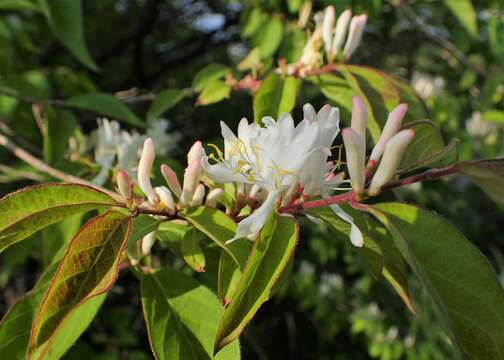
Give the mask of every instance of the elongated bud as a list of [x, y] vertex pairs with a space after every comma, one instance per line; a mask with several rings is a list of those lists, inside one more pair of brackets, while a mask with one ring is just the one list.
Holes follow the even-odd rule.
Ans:
[[324, 43], [324, 47], [327, 55], [331, 55], [332, 42], [332, 38], [335, 20], [335, 10], [332, 5], [326, 7], [324, 14], [322, 34], [323, 39]]
[[161, 206], [170, 214], [174, 214], [176, 209], [175, 200], [174, 202], [173, 196], [171, 192], [167, 187], [161, 186], [155, 188], [155, 191], [158, 196], [160, 200]]
[[353, 17], [350, 23], [349, 34], [343, 52], [344, 59], [347, 60], [350, 58], [357, 48], [361, 40], [362, 36], [367, 20], [367, 15], [362, 15]]
[[348, 31], [348, 27], [351, 19], [352, 14], [351, 10], [347, 9], [340, 15], [337, 21], [334, 36], [331, 53], [335, 56], [341, 49], [345, 40]]
[[371, 161], [377, 162], [380, 158], [384, 151], [387, 143], [397, 132], [400, 128], [404, 117], [409, 107], [405, 104], [400, 104], [390, 113], [388, 118], [383, 129], [379, 139], [374, 148], [369, 159]]
[[205, 187], [204, 185], [200, 183], [196, 188], [191, 201], [191, 206], [197, 206], [202, 205], [204, 197], [205, 197]]
[[394, 175], [400, 163], [402, 157], [407, 147], [414, 138], [415, 134], [411, 128], [406, 130], [403, 130], [393, 136], [386, 145], [383, 157], [373, 178], [369, 190], [369, 195], [373, 196], [378, 194], [380, 191], [382, 186], [386, 184]]
[[365, 151], [363, 142], [360, 136], [351, 128], [344, 128], [342, 132], [346, 153], [347, 168], [352, 182], [352, 188], [356, 194], [362, 194], [364, 189], [365, 177], [364, 165], [365, 157]]
[[141, 245], [141, 252], [142, 256], [146, 256], [150, 254], [152, 246], [153, 246], [157, 238], [157, 231], [154, 231], [143, 237]]
[[261, 189], [259, 185], [255, 184], [250, 188], [249, 195], [248, 195], [250, 199], [254, 199], [255, 200]]
[[130, 199], [131, 197], [131, 190], [129, 177], [126, 171], [120, 169], [117, 173], [117, 185], [119, 193], [126, 199]]
[[184, 207], [190, 205], [195, 191], [197, 186], [198, 186], [202, 168], [200, 160], [195, 160], [186, 168], [184, 176], [183, 187], [180, 199], [180, 204]]
[[367, 110], [365, 105], [359, 97], [355, 96], [352, 99], [352, 107], [351, 128], [361, 137], [363, 144], [365, 150], [366, 148], [366, 132], [367, 114]]
[[148, 138], [144, 141], [144, 143], [138, 167], [138, 184], [141, 189], [147, 197], [150, 203], [155, 204], [158, 200], [157, 196], [151, 184], [150, 180], [150, 176], [154, 159], [154, 145], [152, 139]]
[[173, 170], [172, 168], [165, 164], [164, 164], [162, 165], [161, 166], [161, 172], [168, 186], [173, 193], [179, 198], [180, 198], [182, 192], [182, 188], [176, 174]]
[[201, 141], [196, 141], [191, 147], [187, 155], [188, 165], [192, 163], [196, 160], [200, 160], [204, 156], [204, 152], [203, 147]]
[[215, 208], [220, 197], [223, 195], [224, 191], [224, 190], [220, 188], [217, 188], [210, 190], [206, 198], [205, 203], [208, 207], [212, 207]]

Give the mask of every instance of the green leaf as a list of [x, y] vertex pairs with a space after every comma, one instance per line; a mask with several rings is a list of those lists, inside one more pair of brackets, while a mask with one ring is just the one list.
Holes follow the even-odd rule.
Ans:
[[275, 74], [271, 74], [263, 81], [254, 97], [253, 105], [255, 122], [259, 122], [264, 116], [270, 116], [276, 119], [284, 112], [291, 112], [295, 105], [296, 98], [300, 83], [299, 79], [292, 77], [287, 77], [283, 79], [279, 76]]
[[74, 132], [77, 126], [77, 120], [73, 113], [65, 110], [61, 110], [53, 111], [51, 110], [47, 112], [46, 122], [44, 132], [44, 157], [45, 161], [51, 164], [55, 163], [64, 158], [64, 154], [68, 146], [68, 140]]
[[317, 85], [326, 98], [332, 101], [334, 105], [338, 106], [342, 112], [342, 118], [346, 118], [350, 119], [352, 104], [352, 99], [354, 92], [343, 78], [334, 74], [324, 74], [317, 76], [313, 76], [309, 78], [313, 83]]
[[447, 7], [457, 19], [471, 37], [476, 38], [478, 35], [477, 16], [474, 8], [472, 4], [471, 0], [443, 0]]
[[[20, 298], [5, 315], [0, 324], [0, 358], [8, 358], [19, 359], [26, 358], [27, 350], [31, 327], [37, 310], [49, 285], [50, 281], [58, 266], [58, 262], [46, 269], [33, 289]], [[106, 296], [105, 294], [94, 298], [90, 301], [77, 308], [70, 316], [65, 319], [61, 329], [55, 336], [53, 341], [52, 352], [44, 359], [59, 359], [73, 344], [87, 328], [98, 311]]]
[[283, 26], [282, 22], [280, 18], [276, 16], [271, 16], [266, 23], [262, 24], [254, 35], [252, 42], [254, 47], [259, 47], [261, 59], [263, 60], [271, 58], [279, 47], [281, 43], [283, 35]]
[[124, 122], [131, 125], [139, 127], [145, 127], [145, 123], [123, 103], [110, 94], [104, 93], [87, 93], [73, 96], [64, 103], [68, 106], [99, 113]]
[[60, 222], [50, 225], [42, 230], [41, 234], [42, 248], [42, 256], [44, 267], [60, 260], [66, 250], [66, 246], [76, 233], [82, 224], [83, 213], [80, 213], [66, 218]]
[[428, 166], [434, 164], [439, 164], [443, 159], [443, 165], [447, 165], [456, 161], [458, 157], [458, 151], [457, 143], [446, 145], [440, 130], [436, 124], [427, 120], [422, 120], [406, 124], [403, 128], [409, 128], [415, 130], [415, 137], [411, 144], [409, 144], [401, 160], [398, 172], [405, 172]]
[[187, 265], [192, 269], [197, 272], [204, 272], [206, 263], [205, 258], [199, 243], [204, 237], [202, 233], [192, 228], [191, 231], [186, 232], [181, 242], [181, 250], [183, 258]]
[[296, 62], [301, 58], [306, 41], [306, 37], [305, 33], [300, 30], [295, 29], [285, 33], [279, 52], [279, 56], [285, 58], [288, 64], [292, 64]]
[[185, 91], [180, 89], [166, 89], [159, 93], [154, 101], [149, 108], [146, 115], [147, 122], [151, 123], [182, 100], [186, 95]]
[[250, 8], [245, 8], [241, 16], [240, 21], [240, 28], [241, 36], [245, 39], [250, 37], [256, 33], [263, 23], [267, 16], [266, 14], [262, 12], [260, 8], [256, 7]]
[[240, 352], [238, 340], [227, 347], [215, 357], [212, 356], [213, 342], [216, 333], [218, 321], [223, 312], [218, 300], [212, 292], [194, 279], [184, 274], [166, 269], [162, 269], [142, 276], [142, 305], [150, 342], [155, 358], [159, 360], [203, 360], [207, 359], [230, 360], [240, 359]]
[[243, 269], [248, 255], [248, 246], [244, 245], [241, 240], [234, 241], [230, 244], [224, 244], [229, 240], [233, 238], [236, 232], [237, 225], [231, 218], [221, 211], [213, 208], [202, 206], [182, 210], [179, 215], [191, 223], [197, 229], [206, 235], [225, 251], [229, 254], [239, 269]]
[[82, 63], [91, 69], [97, 71], [97, 66], [91, 57], [85, 43], [83, 27], [82, 6], [80, 0], [38, 0], [38, 3], [47, 20], [50, 27], [55, 35], [68, 50]]
[[482, 113], [482, 118], [484, 121], [488, 121], [493, 122], [500, 124], [504, 124], [504, 111], [498, 110], [488, 110]]
[[294, 13], [298, 11], [300, 6], [301, 6], [302, 0], [287, 0], [287, 6], [290, 13]]
[[209, 105], [220, 101], [224, 99], [229, 98], [231, 90], [231, 86], [220, 80], [212, 80], [211, 82], [207, 83], [199, 95], [196, 101], [197, 105]]
[[61, 261], [60, 265], [50, 284], [33, 322], [29, 345], [29, 357], [33, 359], [44, 359], [52, 350], [55, 336], [60, 331], [65, 321], [73, 312], [76, 306], [84, 304], [89, 300], [108, 291], [117, 278], [122, 254], [131, 230], [131, 217], [115, 211], [109, 211], [103, 215], [96, 217], [86, 223], [72, 240], [65, 255]]
[[208, 84], [216, 80], [222, 79], [226, 74], [230, 72], [230, 68], [224, 65], [214, 63], [216, 64], [210, 64], [205, 67], [198, 72], [195, 76], [192, 83], [192, 87], [195, 92], [199, 92], [203, 90]]
[[369, 206], [370, 211], [387, 227], [400, 251], [413, 270], [420, 278], [441, 312], [451, 332], [454, 345], [459, 348], [464, 359], [504, 359], [504, 293], [494, 272], [485, 258], [464, 236], [442, 218], [430, 212], [409, 205], [398, 203], [388, 203]]
[[49, 225], [60, 221], [67, 217], [79, 213], [83, 213], [95, 209], [111, 207], [117, 203], [108, 195], [85, 185], [71, 184], [44, 184], [25, 188], [13, 193], [9, 194], [0, 200], [0, 241], [0, 252], [14, 243], [24, 239], [35, 232]]
[[254, 243], [250, 256], [244, 269], [238, 285], [232, 295], [231, 301], [221, 318], [215, 341], [215, 351], [219, 350], [236, 339], [264, 302], [269, 299], [272, 288], [279, 278], [292, 256], [299, 237], [299, 229], [296, 220], [290, 216], [282, 216], [272, 213], [263, 228], [258, 238]]
[[467, 161], [457, 163], [456, 167], [459, 172], [468, 176], [478, 185], [497, 203], [504, 206], [504, 159], [485, 160]]
[[30, 10], [39, 12], [40, 10], [39, 6], [31, 1], [27, 0], [1, 0], [0, 3], [0, 10]]

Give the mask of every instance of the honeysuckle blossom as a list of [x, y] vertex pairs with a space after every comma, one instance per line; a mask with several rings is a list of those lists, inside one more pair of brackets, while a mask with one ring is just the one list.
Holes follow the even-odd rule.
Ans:
[[[298, 187], [306, 195], [317, 195], [328, 196], [330, 190], [339, 185], [343, 180], [342, 174], [332, 174], [332, 167], [328, 172], [327, 161], [332, 143], [339, 132], [339, 110], [326, 105], [317, 114], [312, 106], [308, 104], [304, 106], [304, 119], [296, 127], [290, 114], [282, 114], [276, 123], [270, 116], [262, 119], [263, 128], [256, 123], [249, 124], [245, 118], [239, 122], [237, 137], [225, 124], [221, 123], [222, 135], [224, 139], [224, 152], [217, 151], [217, 155], [204, 156], [202, 162], [205, 173], [216, 182], [245, 184], [255, 191], [264, 190], [267, 194], [261, 205], [249, 216], [240, 222], [233, 240], [245, 237], [251, 239], [255, 238], [279, 199], [288, 200]], [[352, 242], [358, 246], [362, 246], [362, 235], [353, 223], [353, 219], [336, 204], [333, 209], [342, 219], [352, 224]], [[216, 160], [216, 164], [210, 164], [209, 158]]]

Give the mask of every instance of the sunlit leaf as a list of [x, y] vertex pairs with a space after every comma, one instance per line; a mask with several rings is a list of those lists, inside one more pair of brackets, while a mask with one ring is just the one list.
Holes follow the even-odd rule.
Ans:
[[220, 64], [209, 64], [199, 71], [195, 76], [192, 82], [192, 87], [194, 91], [199, 92], [203, 90], [208, 84], [216, 80], [222, 79], [226, 74], [230, 72], [230, 67]]
[[178, 89], [166, 89], [159, 93], [154, 101], [149, 108], [146, 115], [147, 122], [150, 123], [158, 118], [178, 103], [184, 98], [186, 94], [184, 90]]
[[29, 0], [3, 0], [1, 1], [0, 2], [0, 10], [25, 10], [40, 11], [40, 9], [38, 5], [33, 2]]
[[104, 93], [88, 93], [74, 96], [67, 100], [65, 105], [72, 107], [95, 112], [113, 118], [111, 119], [122, 121], [128, 124], [139, 127], [143, 127], [145, 126], [144, 122], [123, 103], [110, 94]]
[[207, 83], [201, 92], [197, 99], [196, 103], [199, 105], [209, 105], [218, 102], [227, 98], [229, 98], [231, 91], [231, 87], [223, 81], [219, 80], [212, 80], [211, 82]]
[[204, 272], [206, 263], [204, 255], [199, 243], [204, 237], [202, 233], [192, 228], [191, 231], [186, 232], [181, 242], [181, 250], [183, 258], [187, 265], [192, 269], [197, 272]]
[[86, 46], [84, 36], [83, 25], [82, 6], [80, 0], [38, 0], [39, 5], [47, 19], [48, 23], [55, 35], [68, 50], [82, 63], [93, 70], [98, 70], [97, 66], [91, 57]]
[[95, 297], [106, 292], [115, 282], [119, 269], [121, 256], [128, 239], [131, 229], [131, 217], [112, 210], [103, 215], [94, 218], [85, 224], [71, 242], [65, 255], [61, 261], [41, 304], [33, 323], [29, 345], [29, 357], [33, 359], [45, 359], [47, 355], [51, 353], [56, 335], [64, 324], [66, 318], [72, 314], [76, 306], [81, 305]]
[[49, 225], [75, 214], [89, 211], [94, 209], [110, 207], [117, 204], [109, 195], [87, 186], [74, 184], [44, 184], [25, 188], [6, 196], [0, 200], [0, 241], [0, 252], [14, 243]]
[[220, 322], [215, 341], [215, 350], [219, 350], [237, 338], [262, 304], [269, 299], [272, 289], [288, 263], [294, 251], [299, 235], [299, 229], [295, 219], [289, 216], [280, 216], [272, 214], [261, 231], [258, 238], [254, 243], [251, 253], [238, 284], [232, 295], [231, 302], [224, 312]]
[[283, 26], [282, 22], [280, 18], [276, 16], [271, 16], [266, 22], [259, 27], [254, 35], [253, 42], [252, 40], [253, 45], [259, 47], [260, 51], [261, 59], [268, 59], [273, 56], [279, 47], [281, 43], [283, 35]]
[[240, 351], [238, 341], [234, 342], [220, 352], [217, 356], [213, 357], [213, 342], [216, 332], [219, 319], [224, 311], [213, 293], [194, 279], [184, 274], [170, 270], [162, 269], [142, 276], [142, 304], [152, 350], [157, 360], [203, 360], [207, 359], [228, 360], [235, 360], [240, 359]]
[[443, 0], [445, 4], [448, 8], [458, 20], [463, 27], [467, 30], [468, 34], [472, 37], [477, 37], [478, 35], [477, 16], [474, 8], [472, 4], [471, 0]]
[[459, 231], [435, 214], [409, 205], [398, 203], [389, 203], [370, 206], [370, 210], [387, 228], [392, 235], [396, 245], [415, 273], [422, 281], [426, 289], [437, 305], [450, 331], [454, 344], [459, 350], [463, 358], [474, 359], [504, 359], [504, 294], [495, 273], [485, 258]]
[[300, 80], [293, 77], [287, 77], [283, 79], [279, 76], [275, 74], [271, 74], [262, 82], [260, 87], [254, 97], [253, 105], [255, 122], [259, 122], [264, 116], [270, 116], [276, 119], [284, 112], [291, 112], [295, 105], [297, 93], [300, 85]]

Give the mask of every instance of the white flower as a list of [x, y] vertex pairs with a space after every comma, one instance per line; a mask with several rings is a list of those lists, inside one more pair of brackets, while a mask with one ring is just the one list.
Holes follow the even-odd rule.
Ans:
[[161, 155], [167, 155], [169, 151], [176, 147], [178, 141], [180, 137], [180, 134], [176, 132], [167, 133], [170, 124], [168, 120], [164, 119], [155, 119], [149, 126], [146, 133], [147, 137], [152, 138], [154, 142], [156, 149], [156, 154]]
[[[231, 182], [256, 185], [254, 192], [258, 191], [257, 187], [266, 191], [267, 195], [262, 205], [248, 217], [239, 223], [236, 235], [232, 240], [244, 237], [251, 239], [255, 238], [279, 199], [283, 196], [285, 201], [297, 186], [312, 194], [317, 193], [328, 197], [328, 191], [343, 181], [342, 176], [335, 175], [330, 172], [328, 177], [327, 161], [332, 143], [339, 132], [339, 110], [326, 105], [316, 114], [312, 106], [308, 104], [304, 106], [305, 118], [296, 127], [290, 114], [282, 114], [276, 123], [271, 117], [262, 118], [263, 128], [256, 123], [248, 124], [246, 119], [240, 120], [237, 137], [225, 124], [221, 123], [222, 133], [224, 140], [224, 153], [218, 151], [218, 155], [204, 156], [202, 162], [203, 169], [210, 178], [219, 183], [227, 183]], [[361, 233], [353, 224], [353, 220], [336, 205], [333, 209], [338, 216], [352, 224], [352, 231]], [[211, 165], [208, 158], [212, 158], [218, 162]]]

